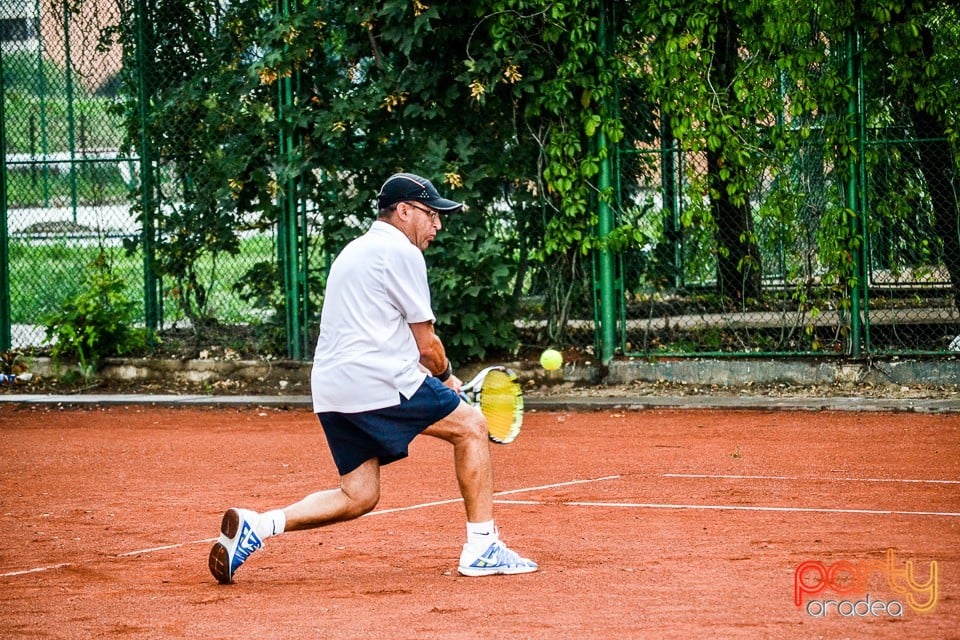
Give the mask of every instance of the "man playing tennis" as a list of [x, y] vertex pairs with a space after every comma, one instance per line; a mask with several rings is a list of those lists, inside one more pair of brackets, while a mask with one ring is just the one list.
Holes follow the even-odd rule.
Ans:
[[332, 264], [326, 288], [311, 379], [313, 403], [340, 476], [340, 487], [314, 493], [287, 507], [262, 513], [233, 507], [223, 514], [220, 537], [209, 553], [209, 570], [220, 583], [231, 583], [235, 572], [266, 539], [284, 532], [311, 529], [359, 517], [375, 508], [380, 498], [380, 467], [408, 456], [408, 444], [421, 433], [452, 443], [456, 475], [466, 511], [467, 537], [459, 561], [458, 573], [469, 576], [536, 572], [538, 565], [507, 548], [500, 540], [493, 519], [493, 473], [487, 427], [482, 412], [462, 401], [457, 393], [463, 383], [454, 374], [434, 325], [424, 252], [442, 227], [440, 214], [458, 212], [464, 205], [441, 197], [431, 182], [414, 174], [398, 173], [387, 179], [378, 195], [379, 216], [366, 233], [348, 244]]

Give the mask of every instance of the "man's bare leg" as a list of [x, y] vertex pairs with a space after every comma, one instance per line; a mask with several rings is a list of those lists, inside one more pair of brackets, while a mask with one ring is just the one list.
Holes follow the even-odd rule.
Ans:
[[478, 410], [462, 402], [449, 416], [428, 428], [422, 433], [450, 442], [454, 448], [454, 464], [460, 492], [463, 498], [468, 522], [485, 522], [493, 519], [493, 470], [486, 421]]
[[299, 501], [283, 509], [286, 519], [285, 531], [306, 530], [356, 518], [372, 510], [379, 503], [380, 493], [380, 470], [379, 461], [375, 458], [363, 463], [356, 469], [341, 477], [340, 487], [311, 494]]
[[454, 447], [455, 470], [467, 517], [467, 541], [461, 553], [458, 572], [466, 576], [527, 573], [537, 571], [538, 567], [536, 563], [517, 554], [500, 541], [498, 532], [493, 520], [493, 480], [492, 459], [486, 421], [479, 410], [462, 402], [458, 408], [443, 420], [431, 426], [424, 433], [450, 442]]

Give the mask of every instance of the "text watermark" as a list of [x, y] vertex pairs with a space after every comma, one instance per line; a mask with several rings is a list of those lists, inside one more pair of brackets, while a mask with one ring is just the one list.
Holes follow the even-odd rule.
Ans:
[[[885, 560], [841, 560], [828, 564], [814, 560], [807, 560], [797, 565], [794, 576], [794, 602], [797, 607], [805, 608], [807, 614], [816, 617], [835, 615], [846, 617], [877, 617], [881, 616], [902, 617], [906, 608], [917, 613], [930, 613], [936, 608], [939, 596], [939, 570], [937, 561], [930, 561], [927, 570], [918, 574], [926, 579], [919, 578], [913, 560], [898, 563], [894, 549], [887, 549]], [[829, 594], [837, 595], [838, 599], [826, 599]]]

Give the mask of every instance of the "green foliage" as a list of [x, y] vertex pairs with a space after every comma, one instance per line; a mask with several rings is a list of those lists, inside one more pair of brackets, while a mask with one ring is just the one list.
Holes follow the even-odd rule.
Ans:
[[53, 357], [58, 358], [76, 359], [83, 374], [88, 376], [95, 372], [101, 359], [105, 357], [126, 355], [144, 350], [148, 344], [145, 330], [134, 327], [137, 305], [125, 295], [125, 281], [111, 269], [105, 254], [101, 253], [88, 267], [83, 281], [78, 291], [64, 302], [60, 310], [44, 318], [43, 323], [46, 329], [47, 338], [53, 342]]
[[[547, 190], [536, 165], [537, 149], [524, 147], [517, 135], [527, 135], [528, 123], [515, 120], [519, 109], [509, 90], [518, 80], [516, 68], [492, 59], [484, 81], [489, 90], [476, 94], [479, 79], [462, 60], [474, 49], [488, 51], [489, 38], [482, 27], [496, 23], [476, 16], [483, 3], [430, 6], [398, 1], [362, 4], [346, 12], [337, 3], [308, 3], [291, 15], [259, 13], [246, 6], [233, 5], [220, 20], [223, 42], [201, 42], [190, 29], [164, 31], [163, 37], [182, 43], [162, 77], [187, 78], [172, 88], [151, 122], [161, 140], [206, 151], [196, 159], [176, 157], [170, 170], [187, 176], [184, 203], [161, 218], [158, 270], [177, 278], [176, 295], [189, 314], [203, 311], [201, 282], [188, 270], [201, 251], [231, 250], [228, 233], [249, 210], [263, 228], [276, 222], [277, 209], [270, 204], [282, 197], [305, 198], [317, 204], [322, 255], [332, 255], [364, 229], [371, 216], [370, 203], [385, 175], [402, 169], [429, 175], [442, 190], [480, 210], [510, 206], [499, 223], [537, 231], [543, 224], [536, 204]], [[454, 340], [472, 355], [506, 347], [508, 331], [476, 321], [469, 306], [451, 296], [437, 295], [437, 312], [460, 330]], [[483, 218], [465, 217], [470, 224], [441, 236], [461, 275], [475, 266], [473, 251], [488, 252], [475, 238], [488, 232]], [[539, 242], [535, 233], [527, 235], [521, 256], [515, 234], [500, 234], [497, 253], [504, 262], [494, 272], [510, 276], [525, 266], [537, 268], [529, 257]], [[477, 295], [485, 296], [487, 309], [511, 293], [512, 279], [497, 275], [495, 291], [488, 282]], [[270, 300], [261, 271], [245, 279], [253, 300]], [[579, 204], [575, 240], [590, 237], [585, 205]], [[184, 52], [198, 49], [197, 70], [182, 73]], [[573, 155], [583, 144], [571, 139], [565, 161], [578, 170], [582, 159]], [[289, 153], [275, 144], [280, 133], [298, 143]], [[203, 65], [216, 54], [227, 59], [217, 68]], [[280, 110], [273, 99], [278, 92], [288, 92]], [[531, 221], [519, 217], [528, 210], [538, 216]]]
[[[610, 198], [611, 194], [598, 192], [597, 178], [604, 151], [594, 144], [602, 133], [614, 144], [622, 138], [622, 127], [610, 108], [617, 77], [612, 52], [605, 52], [599, 40], [601, 2], [594, 0], [575, 0], [547, 5], [529, 0], [507, 0], [493, 3], [489, 15], [491, 46], [485, 50], [481, 49], [467, 61], [470, 80], [483, 88], [484, 106], [495, 100], [510, 100], [519, 122], [515, 134], [520, 142], [537, 150], [537, 165], [528, 165], [525, 171], [538, 170], [529, 178], [547, 211], [540, 254], [543, 258], [573, 250], [587, 253], [593, 246], [597, 197]], [[496, 71], [505, 74], [509, 81], [505, 83], [492, 76]]]
[[[655, 266], [670, 277], [646, 280], [674, 285], [735, 282], [721, 293], [741, 306], [760, 298], [761, 279], [774, 268], [804, 301], [814, 280], [843, 288], [857, 283], [858, 212], [850, 210], [845, 186], [860, 161], [879, 168], [875, 152], [864, 150], [850, 102], [857, 88], [847, 58], [855, 26], [861, 30], [872, 126], [887, 126], [917, 112], [936, 115], [945, 138], [957, 143], [957, 13], [951, 4], [934, 0], [888, 3], [844, 3], [659, 0], [653, 2], [482, 0], [452, 3], [388, 0], [346, 3], [305, 0], [286, 13], [260, 0], [226, 4], [210, 0], [160, 0], [150, 5], [145, 43], [152, 71], [141, 78], [126, 66], [123, 110], [130, 147], [142, 146], [157, 159], [158, 207], [139, 212], [157, 231], [156, 269], [181, 309], [198, 327], [213, 312], [209, 292], [218, 258], [236, 254], [243, 232], [273, 230], [280, 219], [282, 200], [305, 207], [303, 233], [315, 244], [310, 283], [321, 281], [326, 260], [367, 227], [375, 194], [386, 175], [402, 169], [430, 176], [442, 191], [488, 216], [466, 216], [449, 224], [431, 252], [437, 311], [458, 352], [472, 355], [510, 346], [506, 310], [524, 293], [544, 296], [552, 341], [560, 337], [570, 313], [587, 318], [594, 307], [589, 254], [594, 250], [634, 251], [659, 243]], [[646, 221], [600, 236], [596, 211], [603, 202], [622, 216], [638, 203], [640, 186], [663, 178], [660, 160], [644, 161], [636, 151], [679, 148], [674, 214], [682, 228]], [[253, 305], [282, 310], [280, 270], [259, 263], [237, 285]], [[913, 202], [927, 197], [927, 175], [917, 169], [909, 181], [908, 200], [883, 204], [884, 225], [901, 225]], [[933, 227], [891, 242], [885, 255], [911, 244], [925, 247], [911, 260], [928, 260], [938, 245], [926, 235], [946, 235], [932, 212]], [[124, 23], [115, 31], [131, 64], [141, 36], [134, 4], [124, 3]], [[615, 189], [601, 189], [601, 168], [616, 167]], [[641, 230], [654, 226], [664, 234], [652, 244]], [[322, 287], [309, 286], [314, 310]], [[482, 320], [496, 309], [497, 326]], [[484, 263], [483, 279], [471, 275]]]
[[510, 283], [515, 274], [504, 257], [502, 246], [496, 234], [487, 229], [479, 212], [446, 217], [443, 232], [427, 251], [426, 256], [430, 269], [431, 292], [437, 315], [437, 329], [443, 340], [449, 357], [458, 365], [483, 358], [490, 353], [515, 353], [518, 346], [516, 333], [513, 323], [513, 305], [510, 293]]
[[[276, 220], [279, 183], [273, 165], [277, 154], [274, 94], [255, 74], [244, 73], [245, 61], [258, 46], [256, 40], [267, 28], [257, 2], [233, 3], [224, 13], [219, 3], [208, 0], [160, 0], [144, 18], [153, 28], [143, 36], [157, 50], [150, 73], [142, 77], [135, 74], [136, 64], [125, 67], [122, 82], [127, 98], [122, 107], [131, 146], [140, 147], [145, 139], [150, 148], [143, 150], [158, 158], [158, 170], [154, 178], [162, 207], [144, 209], [138, 198], [138, 218], [156, 231], [153, 271], [169, 283], [167, 291], [179, 310], [198, 330], [207, 325], [215, 312], [210, 293], [218, 279], [226, 277], [215, 267], [222, 256], [237, 256], [243, 232], [270, 229]], [[123, 45], [129, 62], [134, 62], [139, 37], [137, 15], [130, 6], [115, 36]], [[139, 97], [141, 88], [151, 98], [150, 118], [143, 122]], [[129, 250], [135, 250], [136, 242], [129, 242]]]

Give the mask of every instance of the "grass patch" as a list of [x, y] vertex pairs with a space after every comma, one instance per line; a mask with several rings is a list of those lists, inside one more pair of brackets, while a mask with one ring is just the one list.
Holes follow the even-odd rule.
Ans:
[[[94, 236], [84, 237], [72, 233], [70, 238], [54, 239], [37, 239], [11, 238], [9, 243], [10, 253], [10, 288], [12, 322], [18, 324], [39, 324], [41, 318], [57, 311], [65, 301], [77, 295], [83, 285], [82, 273], [102, 252], [112, 271], [123, 279], [123, 294], [136, 303], [136, 315], [143, 319], [144, 275], [143, 254], [138, 252], [129, 256], [116, 238], [101, 240]], [[209, 288], [209, 314], [224, 324], [257, 322], [265, 315], [264, 310], [252, 308], [248, 302], [242, 300], [233, 289], [234, 283], [256, 264], [274, 258], [274, 242], [272, 236], [260, 235], [242, 239], [238, 255], [205, 256], [199, 263], [204, 285]], [[175, 301], [166, 296], [163, 303], [164, 323], [170, 323], [178, 319]], [[165, 280], [162, 284], [165, 291], [173, 285]]]

